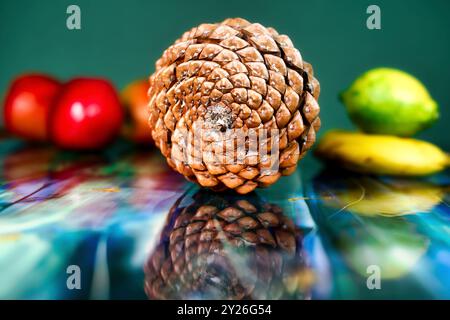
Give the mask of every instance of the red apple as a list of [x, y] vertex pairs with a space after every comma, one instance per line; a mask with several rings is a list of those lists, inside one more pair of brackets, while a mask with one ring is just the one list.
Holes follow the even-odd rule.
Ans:
[[145, 79], [137, 80], [129, 84], [121, 93], [122, 102], [128, 115], [127, 120], [122, 131], [125, 137], [137, 143], [150, 144], [153, 142], [150, 128], [148, 122], [149, 117], [148, 110], [148, 100], [149, 81]]
[[65, 84], [56, 99], [50, 114], [49, 129], [50, 137], [55, 144], [63, 148], [77, 150], [91, 150], [103, 147], [111, 141], [120, 131], [123, 119], [123, 112], [118, 95], [110, 82], [106, 80], [95, 78], [78, 78], [72, 80]]
[[51, 105], [61, 86], [60, 82], [49, 76], [41, 74], [26, 74], [15, 79], [6, 95], [4, 110], [4, 124], [7, 130], [21, 137], [37, 141], [44, 141], [48, 139], [48, 116]]

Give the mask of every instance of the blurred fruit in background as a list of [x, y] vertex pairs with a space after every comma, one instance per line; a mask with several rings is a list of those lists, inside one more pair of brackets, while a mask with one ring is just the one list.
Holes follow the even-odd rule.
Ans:
[[44, 141], [48, 140], [48, 115], [54, 99], [61, 87], [61, 83], [52, 77], [42, 74], [25, 74], [15, 79], [12, 83], [6, 95], [3, 112], [4, 118], [4, 124], [7, 130], [12, 133], [27, 139], [35, 141]]
[[51, 139], [57, 146], [67, 149], [78, 150], [92, 150], [102, 148], [118, 135], [123, 121], [123, 110], [118, 96], [115, 89], [109, 81], [97, 78], [78, 78], [69, 81], [65, 84], [58, 95], [50, 114], [50, 127], [49, 131]]
[[403, 176], [416, 176], [432, 174], [445, 169], [449, 164], [449, 156], [435, 145], [427, 142], [409, 138], [404, 138], [386, 135], [373, 135], [354, 132], [349, 132], [337, 130], [327, 133], [320, 141], [315, 152], [317, 156], [330, 162], [341, 166], [353, 171], [364, 173], [396, 175]]
[[329, 132], [319, 141], [315, 154], [330, 164], [340, 166], [352, 171], [371, 174], [407, 176], [421, 176], [437, 173], [450, 165], [450, 156], [433, 144], [419, 140], [406, 138], [432, 125], [439, 117], [438, 105], [431, 97], [427, 90], [421, 82], [407, 73], [399, 70], [388, 68], [377, 68], [368, 71], [355, 80], [351, 86], [339, 96], [345, 105], [352, 121], [364, 132], [348, 132], [336, 130]]
[[148, 113], [148, 96], [149, 82], [145, 78], [140, 80], [137, 80], [131, 83], [122, 90], [121, 95], [121, 100], [126, 112], [126, 118], [125, 123], [122, 129], [122, 132], [126, 138], [137, 143], [144, 144], [148, 144], [153, 142], [150, 129], [148, 123], [149, 114]]
[[351, 119], [360, 129], [368, 133], [385, 134], [403, 136], [411, 136], [420, 131], [432, 125], [439, 117], [438, 105], [432, 98], [423, 84], [414, 77], [407, 73], [399, 70], [388, 68], [377, 68], [368, 71], [356, 79], [351, 86], [340, 95], [341, 100], [345, 105]]

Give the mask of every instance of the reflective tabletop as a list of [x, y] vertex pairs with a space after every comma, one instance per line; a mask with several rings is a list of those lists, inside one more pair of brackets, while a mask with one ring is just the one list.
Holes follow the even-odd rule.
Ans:
[[94, 154], [62, 151], [46, 146], [32, 146], [15, 139], [3, 137], [0, 141], [0, 299], [385, 299], [450, 298], [450, 244], [449, 171], [423, 179], [406, 179], [360, 175], [334, 168], [325, 168], [310, 154], [302, 161], [297, 172], [268, 188], [245, 196], [225, 192], [217, 193], [201, 189], [170, 170], [156, 149], [138, 150], [123, 142], [118, 142], [106, 150]]

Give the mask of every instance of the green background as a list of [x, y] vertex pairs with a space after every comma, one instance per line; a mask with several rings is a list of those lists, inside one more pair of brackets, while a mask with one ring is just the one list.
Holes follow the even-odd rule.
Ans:
[[[229, 17], [238, 16], [276, 28], [280, 33], [288, 34], [301, 52], [304, 59], [312, 63], [322, 87], [320, 100], [322, 121], [324, 130], [336, 127], [352, 128], [351, 123], [336, 96], [356, 77], [367, 69], [380, 66], [396, 67], [411, 73], [423, 81], [440, 106], [441, 118], [437, 124], [420, 135], [450, 150], [450, 144], [448, 124], [450, 119], [449, 96], [450, 74], [450, 1], [391, 1], [306, 1], [296, 0], [250, 1], [238, 0], [216, 1], [155, 1], [133, 0], [119, 1], [95, 0], [0, 0], [0, 88], [4, 93], [10, 81], [18, 74], [30, 71], [41, 71], [53, 74], [63, 79], [81, 75], [100, 76], [111, 79], [119, 89], [136, 78], [146, 77], [154, 70], [154, 62], [168, 46], [186, 30], [203, 22], [217, 22]], [[66, 7], [71, 4], [78, 4], [81, 9], [82, 29], [71, 31], [66, 28]], [[371, 4], [378, 4], [381, 9], [382, 30], [368, 30], [366, 26], [366, 8]]]

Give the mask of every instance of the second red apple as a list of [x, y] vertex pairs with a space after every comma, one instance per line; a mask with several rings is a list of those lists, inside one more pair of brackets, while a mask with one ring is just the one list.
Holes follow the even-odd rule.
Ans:
[[111, 83], [106, 80], [91, 78], [78, 78], [70, 81], [64, 85], [60, 93], [56, 99], [50, 115], [49, 128], [50, 137], [55, 144], [63, 148], [78, 150], [89, 150], [101, 148], [110, 142], [120, 131], [123, 119], [123, 112], [118, 95]]

